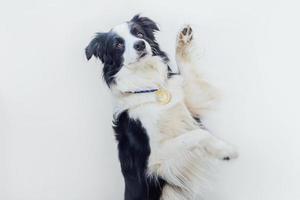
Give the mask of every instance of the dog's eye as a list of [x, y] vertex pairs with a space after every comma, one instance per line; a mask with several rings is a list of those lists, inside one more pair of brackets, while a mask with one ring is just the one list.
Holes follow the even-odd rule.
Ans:
[[142, 38], [144, 37], [143, 33], [139, 32], [136, 33], [137, 37]]
[[117, 42], [115, 46], [117, 49], [122, 49], [124, 46], [124, 44], [120, 42]]

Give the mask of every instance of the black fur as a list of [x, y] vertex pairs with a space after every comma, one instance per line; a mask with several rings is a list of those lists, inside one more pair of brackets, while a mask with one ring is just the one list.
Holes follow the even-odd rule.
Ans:
[[136, 29], [143, 32], [144, 33], [146, 37], [144, 38], [150, 45], [151, 46], [153, 55], [157, 55], [163, 58], [165, 62], [166, 62], [170, 61], [165, 52], [162, 51], [159, 46], [155, 39], [154, 32], [159, 31], [159, 29], [155, 22], [150, 19], [146, 17], [142, 17], [139, 15], [135, 15], [131, 20], [131, 31], [134, 35], [135, 34], [134, 31]]
[[[97, 33], [94, 39], [88, 45], [85, 50], [86, 56], [88, 60], [93, 56], [100, 59], [104, 65], [103, 70], [103, 76], [105, 81], [109, 87], [114, 83], [114, 76], [121, 68], [123, 64], [123, 54], [126, 49], [116, 49], [115, 46], [117, 42], [126, 42], [124, 37], [123, 39], [115, 33], [111, 31], [106, 33]], [[159, 46], [155, 39], [154, 32], [159, 30], [155, 22], [150, 19], [146, 17], [140, 17], [139, 15], [135, 15], [128, 23], [131, 32], [134, 36], [138, 31], [143, 33], [145, 37], [144, 38], [150, 45], [152, 50], [152, 54], [162, 57], [165, 62], [168, 62], [169, 60], [165, 52], [162, 51]]]
[[[125, 182], [125, 200], [159, 200], [165, 183], [164, 179], [158, 178], [157, 180], [149, 178], [146, 174], [148, 159], [151, 152], [148, 136], [140, 121], [129, 118], [127, 111], [123, 111], [114, 121], [114, 129], [118, 143], [119, 157], [121, 168]], [[110, 31], [106, 33], [97, 33], [95, 37], [85, 49], [86, 56], [88, 60], [93, 56], [100, 59], [104, 65], [103, 70], [103, 77], [109, 88], [114, 82], [114, 75], [120, 70], [123, 65], [123, 54], [125, 50], [124, 48], [115, 48], [117, 43], [125, 43], [126, 38], [122, 38], [114, 32]], [[153, 55], [159, 56], [167, 63], [169, 60], [165, 52], [162, 51], [156, 41], [154, 33], [159, 30], [155, 22], [148, 18], [135, 15], [128, 23], [131, 34], [143, 33], [145, 40], [150, 44]]]
[[103, 72], [103, 77], [109, 87], [114, 81], [113, 77], [121, 68], [123, 63], [123, 59], [122, 55], [125, 49], [116, 49], [115, 46], [117, 42], [124, 42], [124, 40], [115, 33], [111, 32], [107, 32], [109, 33], [97, 33], [96, 36], [90, 43], [86, 49], [86, 55], [87, 59], [89, 59], [93, 56], [97, 57], [98, 58], [104, 63]]
[[122, 171], [125, 181], [125, 200], [159, 200], [162, 190], [164, 184], [165, 184], [164, 180], [160, 179], [156, 180], [150, 178], [146, 176], [147, 164], [148, 160], [151, 150], [150, 151], [149, 139], [147, 135], [146, 131], [139, 120], [131, 119], [128, 115], [127, 111], [125, 111], [116, 118], [114, 122], [114, 129], [118, 143], [119, 157], [120, 162]]

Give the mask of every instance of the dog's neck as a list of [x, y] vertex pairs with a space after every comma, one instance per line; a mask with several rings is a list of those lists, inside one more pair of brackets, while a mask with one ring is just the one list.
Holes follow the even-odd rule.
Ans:
[[142, 105], [146, 103], [151, 103], [156, 102], [155, 92], [160, 88], [166, 87], [168, 76], [168, 66], [160, 57], [156, 56], [149, 56], [136, 63], [130, 65], [124, 66], [122, 68], [115, 76], [115, 84], [111, 87], [113, 96], [115, 101], [115, 108], [118, 112], [134, 107]]
[[163, 62], [161, 58], [157, 56], [150, 56], [146, 57], [138, 62], [129, 65], [123, 66], [121, 70], [115, 75], [115, 83], [112, 87], [114, 95], [121, 95], [129, 92], [133, 93], [137, 91], [148, 90], [152, 90], [157, 89], [164, 86], [168, 77], [168, 68], [167, 64]]

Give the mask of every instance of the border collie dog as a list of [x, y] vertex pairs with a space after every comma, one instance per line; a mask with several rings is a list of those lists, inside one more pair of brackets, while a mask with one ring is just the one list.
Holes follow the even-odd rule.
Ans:
[[229, 160], [237, 157], [237, 153], [233, 146], [214, 136], [203, 127], [200, 120], [203, 113], [211, 103], [215, 96], [211, 86], [203, 80], [197, 69], [197, 66], [193, 58], [194, 44], [192, 28], [188, 25], [184, 26], [178, 33], [176, 44], [176, 61], [180, 73], [172, 73], [168, 65], [169, 60], [165, 52], [161, 50], [155, 38], [154, 33], [159, 30], [155, 22], [148, 18], [136, 15], [129, 21], [112, 28], [109, 32], [98, 33], [86, 48], [87, 60], [93, 56], [101, 60], [103, 64], [103, 78], [110, 89], [115, 103], [113, 126], [118, 144], [119, 157], [121, 168], [125, 181], [125, 200], [189, 200], [201, 198], [201, 186], [205, 177], [208, 161], [216, 158], [222, 160]]

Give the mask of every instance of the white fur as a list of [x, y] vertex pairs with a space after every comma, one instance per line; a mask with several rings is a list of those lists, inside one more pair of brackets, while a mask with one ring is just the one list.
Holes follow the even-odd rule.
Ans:
[[[128, 63], [115, 75], [116, 83], [112, 88], [113, 95], [116, 103], [115, 110], [117, 114], [127, 109], [131, 118], [139, 119], [146, 130], [150, 140], [151, 153], [148, 164], [148, 175], [154, 178], [159, 176], [167, 181], [167, 185], [164, 187], [161, 200], [186, 200], [197, 199], [201, 197], [201, 186], [205, 180], [208, 166], [212, 157], [220, 159], [237, 157], [237, 153], [232, 146], [217, 138], [199, 126], [192, 116], [201, 116], [203, 112], [211, 102], [214, 96], [210, 89], [210, 86], [203, 80], [190, 59], [187, 50], [191, 49], [192, 42], [191, 35], [184, 35], [181, 31], [177, 43], [177, 61], [182, 75], [167, 79], [167, 66], [159, 57], [153, 56], [148, 56], [137, 62], [131, 63], [135, 56], [129, 51], [123, 56]], [[172, 98], [170, 102], [164, 105], [157, 101], [154, 93], [128, 94], [127, 91], [132, 91], [159, 88], [157, 87], [162, 87], [171, 93]], [[123, 31], [125, 27], [121, 26], [114, 29], [125, 38], [128, 45], [132, 45], [135, 40], [129, 35]]]
[[137, 53], [137, 51], [133, 48], [135, 43], [140, 40], [142, 40], [145, 42], [146, 46], [146, 51], [149, 55], [151, 52], [151, 48], [149, 44], [146, 40], [139, 38], [136, 37], [130, 33], [129, 24], [127, 23], [122, 23], [124, 24], [117, 25], [117, 26], [113, 28], [113, 32], [117, 33], [117, 34], [123, 38], [126, 38], [125, 43], [125, 50], [123, 56], [124, 60], [123, 64], [126, 65], [131, 65], [129, 64], [134, 63], [138, 60], [139, 56]]

